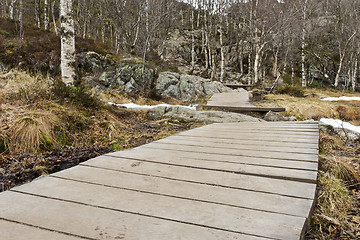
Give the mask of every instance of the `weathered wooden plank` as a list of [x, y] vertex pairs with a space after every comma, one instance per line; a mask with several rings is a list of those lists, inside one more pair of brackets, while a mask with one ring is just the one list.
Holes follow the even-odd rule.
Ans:
[[265, 121], [260, 123], [258, 122], [252, 122], [232, 123], [214, 123], [211, 125], [217, 126], [229, 127], [227, 126], [247, 127], [249, 126], [256, 127], [275, 127], [275, 126], [280, 128], [285, 127], [296, 127], [300, 129], [308, 129], [312, 128], [314, 129], [318, 129], [318, 122], [300, 122], [296, 121], [276, 122], [265, 122]]
[[244, 133], [248, 133], [275, 134], [291, 134], [291, 135], [295, 134], [300, 136], [305, 135], [310, 135], [314, 136], [318, 135], [319, 130], [317, 129], [302, 129], [304, 130], [299, 129], [283, 128], [284, 129], [276, 128], [269, 128], [265, 129], [257, 128], [244, 128], [230, 127], [226, 128], [214, 127], [206, 127], [202, 128], [198, 128], [200, 131], [200, 129], [204, 131], [204, 130], [220, 132], [225, 132]]
[[305, 218], [261, 211], [240, 208], [229, 206], [190, 200], [126, 190], [66, 180], [62, 179], [49, 178], [40, 180], [36, 184], [23, 186], [16, 189], [17, 191], [29, 193], [52, 198], [60, 198], [66, 201], [76, 202], [126, 212], [143, 215], [180, 222], [199, 225], [223, 230], [267, 237], [279, 239], [299, 239], [302, 232], [302, 227], [305, 223]]
[[[87, 205], [35, 196], [9, 191], [1, 194], [0, 203], [0, 217], [57, 231], [78, 235], [87, 239], [168, 239], [172, 240], [183, 239], [196, 239], [200, 240], [207, 239], [262, 239], [256, 237], [225, 231], [187, 224], [156, 218], [123, 212], [112, 209], [106, 209]], [[101, 195], [100, 199], [111, 199], [111, 196]], [[62, 185], [56, 185], [54, 191], [58, 187]], [[74, 188], [68, 187], [69, 191]], [[75, 191], [74, 195], [79, 195]], [[144, 205], [149, 204], [145, 201]]]
[[69, 240], [75, 240], [84, 239], [82, 238], [76, 237], [47, 230], [36, 227], [31, 226], [13, 222], [6, 221], [0, 219], [0, 224], [1, 228], [0, 233], [0, 239], [5, 240], [23, 240], [40, 239], [62, 240], [66, 239]]
[[239, 139], [260, 140], [265, 141], [284, 142], [305, 143], [310, 143], [317, 144], [319, 140], [315, 137], [311, 138], [297, 138], [297, 136], [296, 135], [292, 136], [280, 135], [267, 135], [267, 136], [259, 134], [237, 134], [237, 135], [226, 133], [217, 133], [216, 135], [210, 132], [210, 133], [206, 131], [199, 131], [195, 132], [186, 132], [180, 133], [177, 135], [186, 136], [190, 136], [211, 137], [215, 138], [234, 139]]
[[199, 133], [210, 133], [214, 135], [215, 136], [218, 134], [226, 134], [230, 136], [237, 136], [240, 138], [245, 139], [253, 137], [267, 137], [282, 138], [286, 138], [291, 142], [291, 138], [294, 138], [306, 140], [310, 139], [313, 140], [317, 140], [318, 138], [319, 133], [318, 132], [312, 133], [304, 133], [289, 132], [291, 131], [285, 132], [278, 132], [275, 130], [270, 132], [270, 131], [266, 132], [256, 131], [238, 131], [234, 129], [233, 131], [229, 130], [222, 130], [203, 128], [200, 128], [196, 129], [192, 129], [194, 130], [189, 132], [194, 134]]
[[279, 146], [294, 149], [294, 151], [305, 149], [303, 150], [318, 150], [318, 144], [316, 143], [307, 143], [285, 142], [280, 142], [282, 143], [272, 141], [256, 140], [242, 139], [238, 139], [220, 138], [215, 136], [211, 137], [194, 136], [190, 135], [185, 135], [177, 134], [170, 137], [172, 139], [185, 139], [191, 141], [206, 141], [213, 142], [226, 143], [235, 145], [248, 146], [255, 146], [253, 147], [260, 146], [275, 147]]
[[295, 161], [279, 159], [271, 159], [251, 157], [241, 156], [236, 156], [216, 154], [201, 153], [185, 152], [181, 152], [181, 154], [177, 151], [172, 150], [154, 149], [142, 149], [142, 151], [133, 150], [129, 150], [106, 154], [106, 156], [113, 156], [137, 159], [141, 159], [153, 161], [159, 160], [166, 161], [170, 159], [176, 161], [180, 162], [187, 158], [190, 161], [217, 162], [223, 164], [229, 163], [245, 165], [254, 166], [261, 166], [278, 168], [289, 169], [308, 170], [317, 172], [318, 168], [318, 164], [314, 162], [309, 162]]
[[156, 142], [154, 142], [150, 145], [145, 145], [137, 148], [152, 148], [170, 150], [176, 150], [181, 152], [183, 151], [194, 152], [211, 153], [227, 155], [244, 156], [256, 157], [271, 158], [288, 160], [301, 161], [318, 162], [318, 155], [310, 154], [293, 153], [289, 153], [285, 154], [281, 152], [260, 151], [252, 150], [244, 150], [236, 149], [222, 148], [220, 149], [216, 148], [206, 147], [191, 145], [179, 145], [181, 144], [176, 145]]
[[185, 140], [191, 142], [200, 142], [205, 141], [205, 142], [229, 144], [231, 146], [235, 146], [243, 148], [250, 149], [254, 148], [259, 149], [263, 147], [273, 147], [274, 150], [281, 151], [289, 149], [292, 149], [292, 151], [298, 151], [304, 153], [311, 153], [318, 152], [318, 144], [314, 143], [301, 143], [283, 142], [279, 144], [278, 142], [266, 141], [259, 140], [239, 139], [233, 139], [212, 137], [191, 136], [177, 135], [172, 136], [167, 138], [174, 140]]
[[241, 113], [246, 112], [267, 112], [271, 111], [276, 112], [282, 112], [286, 111], [286, 109], [281, 107], [266, 107], [246, 106], [240, 106], [236, 107], [231, 106], [227, 106], [207, 105], [201, 105], [200, 108], [202, 108], [204, 110], [213, 110], [229, 112]]
[[177, 145], [177, 144], [186, 145], [195, 145], [208, 147], [223, 148], [241, 149], [246, 150], [270, 151], [293, 153], [314, 154], [318, 154], [318, 149], [311, 148], [289, 147], [285, 147], [280, 144], [269, 146], [264, 146], [260, 144], [248, 144], [245, 138], [241, 144], [241, 141], [237, 141], [237, 143], [228, 139], [219, 139], [215, 138], [215, 139], [204, 138], [198, 137], [200, 138], [191, 138], [184, 136], [172, 136], [167, 138], [156, 141], [160, 143], [165, 143]]
[[214, 161], [207, 161], [194, 159], [190, 159], [182, 158], [183, 159], [169, 157], [169, 154], [165, 153], [164, 157], [155, 157], [151, 158], [155, 152], [151, 148], [141, 151], [146, 157], [141, 157], [135, 153], [140, 151], [131, 151], [120, 152], [113, 156], [135, 159], [136, 160], [170, 165], [175, 166], [192, 167], [202, 169], [219, 171], [260, 176], [282, 179], [301, 181], [305, 182], [316, 183], [317, 177], [317, 171], [313, 171], [294, 169], [283, 168], [279, 168], [268, 166], [260, 166], [241, 164], [230, 163]]
[[169, 179], [213, 185], [238, 189], [250, 190], [255, 191], [280, 195], [310, 199], [314, 199], [316, 185], [309, 183], [292, 181], [270, 178], [254, 176], [207, 170], [186, 167], [165, 165], [155, 163], [145, 162], [127, 159], [124, 161], [118, 158], [110, 158], [106, 156], [100, 156], [81, 164], [83, 165], [123, 171], [131, 173], [135, 173], [166, 178]]
[[285, 214], [303, 217], [308, 217], [313, 200], [296, 198], [243, 190], [226, 188], [202, 184], [167, 179], [151, 176], [147, 176], [93, 167], [80, 166], [51, 175], [62, 178], [108, 186], [145, 192], [162, 195], [188, 199], [192, 199], [198, 201], [214, 203], [258, 210]]

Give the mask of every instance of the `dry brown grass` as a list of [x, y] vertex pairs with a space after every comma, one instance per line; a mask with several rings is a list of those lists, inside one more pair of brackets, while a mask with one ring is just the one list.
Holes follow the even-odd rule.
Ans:
[[[360, 125], [360, 101], [341, 101], [337, 102], [321, 101], [320, 99], [327, 97], [334, 97], [343, 96], [342, 92], [336, 92], [332, 91], [320, 90], [306, 89], [306, 97], [294, 97], [287, 95], [279, 95], [273, 94], [265, 96], [264, 100], [256, 104], [260, 106], [286, 107], [286, 114], [295, 116], [303, 120], [307, 120], [311, 119], [318, 120], [321, 118], [333, 118], [346, 120], [351, 122], [356, 125]], [[360, 96], [360, 93], [355, 94], [351, 93], [343, 95], [350, 96]]]
[[11, 153], [30, 152], [36, 152], [43, 148], [46, 150], [46, 148], [51, 146], [45, 146], [48, 144], [57, 144], [53, 132], [53, 127], [57, 118], [53, 115], [45, 112], [27, 112], [16, 116], [13, 120], [9, 125], [7, 132], [8, 137], [7, 141], [7, 145]]
[[20, 105], [29, 104], [41, 99], [45, 99], [50, 97], [49, 93], [50, 89], [50, 80], [46, 78], [33, 76], [25, 72], [14, 70], [12, 70], [4, 74], [0, 74], [0, 99], [1, 103], [8, 103]]
[[334, 150], [347, 150], [347, 147], [343, 141], [337, 136], [333, 136], [328, 134], [322, 133], [320, 136], [319, 142], [321, 149], [327, 152], [334, 152]]
[[[308, 235], [308, 239], [338, 239], [345, 236], [347, 237], [344, 239], [351, 239], [352, 231], [351, 229], [353, 225], [349, 222], [350, 218], [349, 213], [354, 206], [354, 203], [349, 191], [345, 186], [342, 180], [327, 172], [320, 171], [319, 173], [317, 190], [318, 196], [314, 215], [312, 218], [312, 228]], [[350, 230], [348, 234], [346, 230]]]
[[322, 156], [320, 159], [320, 167], [323, 171], [328, 173], [339, 179], [343, 180], [347, 187], [350, 188], [360, 188], [360, 177], [358, 172], [356, 171], [351, 163], [348, 158], [332, 155], [328, 155], [326, 156]]

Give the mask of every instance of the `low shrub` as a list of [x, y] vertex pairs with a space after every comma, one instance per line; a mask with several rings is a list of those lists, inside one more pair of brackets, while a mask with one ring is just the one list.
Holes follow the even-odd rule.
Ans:
[[305, 92], [304, 91], [301, 87], [290, 85], [285, 85], [277, 90], [277, 93], [281, 94], [285, 94], [296, 97], [303, 97], [305, 96]]

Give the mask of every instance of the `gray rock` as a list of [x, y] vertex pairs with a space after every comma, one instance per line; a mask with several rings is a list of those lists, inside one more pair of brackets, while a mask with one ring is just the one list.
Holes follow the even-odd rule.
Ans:
[[259, 122], [264, 120], [241, 114], [217, 111], [200, 111], [192, 110], [187, 108], [176, 106], [166, 107], [162, 106], [151, 109], [148, 114], [148, 116], [153, 119], [170, 118], [181, 119], [187, 121], [210, 122], [216, 122], [220, 123], [225, 122]]
[[350, 130], [352, 129], [343, 128], [339, 127], [339, 128], [333, 126], [325, 123], [321, 121], [319, 121], [319, 129], [322, 131], [331, 135], [338, 135], [345, 139], [353, 141], [360, 140], [360, 133], [355, 131]]
[[132, 93], [136, 91], [136, 83], [134, 79], [132, 79], [126, 83], [125, 88], [125, 92], [128, 93]]
[[0, 62], [0, 74], [3, 74], [7, 72], [7, 69], [4, 63]]
[[296, 117], [292, 116], [290, 117], [286, 117], [279, 113], [273, 112], [274, 111], [270, 111], [265, 115], [264, 119], [267, 121], [297, 121]]
[[186, 101], [196, 100], [199, 98], [205, 97], [211, 94], [231, 91], [231, 89], [223, 85], [222, 83], [196, 76], [184, 74], [180, 74], [171, 72], [161, 72], [156, 82], [155, 87], [157, 94], [163, 97], [171, 97], [179, 100]]

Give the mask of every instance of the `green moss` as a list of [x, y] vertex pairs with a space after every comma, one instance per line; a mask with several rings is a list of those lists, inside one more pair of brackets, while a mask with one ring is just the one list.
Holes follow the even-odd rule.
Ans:
[[6, 142], [6, 138], [4, 137], [0, 137], [0, 153], [5, 153], [5, 154], [9, 152], [8, 146], [7, 146]]
[[45, 151], [51, 151], [55, 150], [55, 148], [53, 144], [49, 138], [40, 130], [41, 137], [40, 138], [40, 147], [39, 145], [40, 150]]
[[111, 145], [111, 149], [115, 151], [119, 151], [123, 149], [123, 147], [120, 143], [116, 143]]
[[67, 135], [65, 130], [59, 125], [58, 125], [54, 127], [54, 132], [56, 137], [56, 141], [62, 145], [62, 146], [66, 145], [70, 145], [70, 141]]

